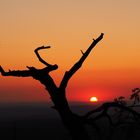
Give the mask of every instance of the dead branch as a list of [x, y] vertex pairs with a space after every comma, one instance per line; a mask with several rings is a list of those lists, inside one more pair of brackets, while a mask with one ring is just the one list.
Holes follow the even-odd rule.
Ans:
[[119, 104], [115, 102], [109, 102], [105, 103], [98, 108], [90, 111], [83, 116], [86, 118], [87, 118], [91, 116], [92, 114], [106, 110], [107, 111], [110, 109], [108, 108], [115, 107], [116, 107], [125, 111], [127, 111], [133, 114], [134, 115], [136, 115], [139, 119], [140, 117], [140, 113], [139, 113], [132, 109], [126, 106]]
[[80, 57], [79, 61], [74, 64], [69, 71], [66, 71], [60, 84], [60, 89], [65, 89], [68, 83], [68, 82], [73, 75], [75, 73], [76, 73], [77, 70], [81, 67], [83, 63], [90, 53], [91, 51], [96, 45], [103, 37], [104, 34], [102, 32], [101, 34], [97, 39], [93, 40], [93, 42], [92, 43], [86, 51], [85, 53], [81, 53], [83, 54], [81, 58]]
[[0, 71], [3, 77], [4, 76], [12, 76], [23, 77], [27, 77], [31, 76], [34, 77], [34, 75], [40, 75], [42, 73], [45, 75], [49, 73], [49, 72], [58, 68], [57, 65], [54, 65], [50, 67], [46, 67], [42, 69], [36, 69], [35, 67], [31, 67], [27, 66], [28, 70], [10, 70], [6, 72], [2, 67], [1, 65], [0, 67]]
[[51, 47], [50, 46], [46, 46], [45, 48], [45, 46], [41, 46], [41, 47], [36, 48], [34, 51], [39, 61], [45, 65], [49, 67], [54, 66], [50, 64], [49, 63], [42, 59], [38, 51], [43, 49], [47, 49]]
[[34, 67], [28, 67], [28, 66], [26, 67], [30, 70], [11, 70], [13, 71], [9, 70], [7, 73], [2, 67], [1, 65], [0, 67], [0, 71], [3, 76], [11, 76], [24, 77], [33, 76], [36, 71], [36, 73], [40, 72], [49, 73], [49, 72], [57, 69], [59, 67], [55, 64], [56, 65], [52, 65], [48, 63], [42, 59], [38, 52], [39, 50], [44, 49], [50, 48], [50, 46], [45, 46], [47, 47], [42, 46], [37, 48], [34, 50], [34, 51], [36, 55], [40, 62], [46, 65], [48, 67], [46, 67], [42, 69], [37, 69]]
[[13, 76], [22, 77], [26, 77], [31, 76], [31, 72], [28, 70], [20, 70], [22, 71], [18, 70], [12, 70], [14, 71], [9, 70], [7, 73], [2, 67], [1, 65], [0, 67], [0, 71], [3, 77], [4, 76]]

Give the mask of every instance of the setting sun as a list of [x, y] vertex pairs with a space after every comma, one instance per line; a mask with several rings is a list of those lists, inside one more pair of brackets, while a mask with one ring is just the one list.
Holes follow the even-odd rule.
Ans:
[[90, 100], [90, 102], [97, 102], [98, 100], [98, 98], [96, 97], [91, 97]]

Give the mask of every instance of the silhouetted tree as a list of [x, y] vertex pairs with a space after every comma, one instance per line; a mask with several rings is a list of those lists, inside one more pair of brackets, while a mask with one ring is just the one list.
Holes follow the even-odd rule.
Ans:
[[107, 118], [109, 122], [109, 124], [113, 127], [118, 124], [114, 122], [113, 121], [112, 114], [109, 113], [110, 108], [114, 107], [131, 113], [134, 117], [140, 118], [140, 114], [139, 113], [124, 105], [124, 100], [123, 102], [124, 97], [121, 97], [112, 102], [105, 103], [99, 107], [86, 113], [85, 115], [81, 116], [77, 114], [73, 113], [69, 106], [66, 96], [66, 90], [68, 83], [71, 78], [80, 68], [92, 50], [96, 45], [96, 44], [102, 40], [104, 34], [102, 32], [101, 34], [97, 39], [93, 39], [93, 41], [86, 51], [85, 52], [81, 51], [82, 55], [80, 59], [67, 71], [65, 73], [61, 81], [59, 86], [56, 86], [56, 85], [53, 79], [50, 75], [49, 73], [59, 68], [57, 64], [52, 65], [42, 59], [39, 53], [40, 50], [47, 49], [51, 47], [49, 46], [44, 46], [36, 48], [35, 51], [34, 51], [38, 59], [41, 63], [45, 65], [45, 67], [41, 69], [38, 69], [34, 67], [31, 67], [27, 66], [27, 70], [9, 70], [7, 73], [0, 65], [0, 71], [3, 76], [7, 76], [28, 77], [32, 77], [37, 80], [41, 82], [40, 83], [44, 85], [50, 96], [53, 103], [54, 104], [53, 109], [57, 110], [61, 118], [63, 123], [69, 132], [72, 137], [73, 140], [90, 140], [91, 138], [88, 133], [86, 129], [86, 125], [90, 125], [91, 126], [99, 132], [100, 130], [97, 124], [96, 125], [96, 121], [101, 119], [102, 118]]
[[140, 92], [140, 88], [136, 88], [132, 89], [132, 94], [130, 98], [132, 100], [134, 100], [133, 105], [135, 105], [135, 104], [140, 102], [140, 98], [139, 95]]
[[121, 96], [119, 97], [114, 99], [114, 101], [118, 103], [119, 104], [126, 105], [125, 97]]

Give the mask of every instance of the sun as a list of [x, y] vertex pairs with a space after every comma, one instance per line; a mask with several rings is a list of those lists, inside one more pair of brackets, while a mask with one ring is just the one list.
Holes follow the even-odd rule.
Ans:
[[98, 100], [98, 98], [94, 96], [90, 98], [90, 102], [97, 102]]

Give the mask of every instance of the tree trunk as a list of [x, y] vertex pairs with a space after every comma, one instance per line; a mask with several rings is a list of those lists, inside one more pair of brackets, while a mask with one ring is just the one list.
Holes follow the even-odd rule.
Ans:
[[84, 122], [82, 121], [82, 117], [78, 116], [77, 115], [72, 113], [72, 112], [68, 114], [64, 112], [63, 113], [59, 112], [61, 118], [63, 123], [69, 132], [72, 138], [72, 140], [90, 140], [90, 139], [84, 125]]
[[[59, 96], [54, 99], [51, 100], [54, 102], [55, 106], [54, 108], [57, 110], [65, 127], [66, 127], [70, 134], [72, 138], [72, 140], [90, 140], [90, 139], [86, 130], [84, 124], [82, 117], [77, 115], [78, 114], [74, 114], [71, 110], [68, 104], [67, 100], [65, 96], [65, 93], [62, 92], [58, 94]], [[63, 96], [60, 96], [61, 94]]]

